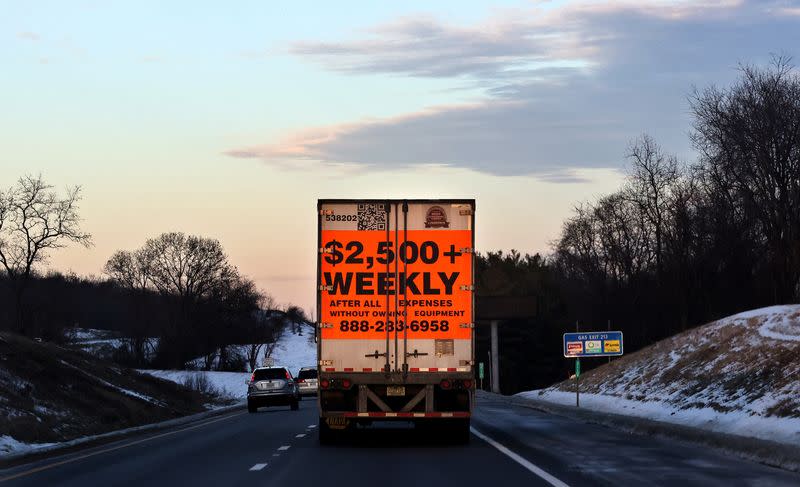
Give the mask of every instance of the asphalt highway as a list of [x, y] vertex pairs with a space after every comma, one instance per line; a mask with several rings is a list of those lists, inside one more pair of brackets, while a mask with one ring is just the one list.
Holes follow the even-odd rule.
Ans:
[[170, 486], [377, 486], [475, 486], [496, 487], [508, 485], [543, 486], [578, 486], [601, 485], [628, 486], [654, 485], [675, 486], [799, 486], [800, 476], [682, 442], [628, 434], [598, 425], [584, 423], [481, 397], [473, 421], [473, 434], [469, 445], [449, 445], [445, 438], [422, 436], [411, 427], [376, 427], [358, 431], [342, 444], [322, 447], [318, 445], [316, 401], [305, 399], [297, 412], [285, 407], [261, 409], [258, 413], [236, 412], [165, 431], [132, 438], [0, 471], [0, 486], [128, 486], [147, 487]]

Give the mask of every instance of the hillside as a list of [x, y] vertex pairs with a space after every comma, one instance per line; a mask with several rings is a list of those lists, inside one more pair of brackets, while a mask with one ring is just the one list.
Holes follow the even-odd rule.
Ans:
[[60, 347], [50, 343], [38, 343], [13, 334], [0, 333], [0, 455], [31, 448], [33, 444], [60, 442], [110, 431], [174, 418], [205, 410], [212, 398], [172, 383], [122, 368], [83, 352]]
[[[602, 411], [643, 417], [730, 433], [796, 444], [800, 444], [800, 305], [770, 307], [737, 314], [677, 335], [590, 371], [581, 376], [581, 407]], [[543, 390], [525, 392], [518, 395], [565, 404], [575, 404], [575, 381], [569, 380]]]
[[[189, 371], [184, 370], [141, 370], [140, 372], [181, 384], [191, 381], [196, 382], [200, 380], [206, 382], [211, 390], [223, 397], [242, 400], [246, 398], [247, 387], [243, 383], [252, 376], [250, 372]], [[288, 367], [292, 374], [297, 374], [300, 368], [306, 366], [316, 366], [316, 344], [313, 339], [313, 327], [299, 325], [295, 328], [289, 326], [278, 339], [271, 356], [275, 365]], [[232, 346], [232, 353], [246, 353], [247, 345]], [[198, 364], [202, 363], [202, 359], [196, 359]]]

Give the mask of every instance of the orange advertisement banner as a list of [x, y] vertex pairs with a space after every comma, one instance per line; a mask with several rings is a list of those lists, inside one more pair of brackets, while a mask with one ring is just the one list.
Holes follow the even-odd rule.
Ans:
[[471, 329], [467, 326], [472, 320], [472, 291], [462, 288], [472, 286], [472, 253], [464, 250], [472, 247], [472, 233], [468, 230], [408, 230], [405, 242], [401, 231], [398, 236], [399, 246], [394, 240], [393, 230], [387, 243], [386, 231], [322, 230], [322, 245], [327, 250], [322, 254], [320, 284], [326, 287], [321, 296], [320, 319], [326, 326], [321, 329], [322, 339], [385, 339], [388, 330], [392, 338], [396, 332], [400, 338], [406, 331], [409, 339], [429, 338], [467, 339], [471, 337]]

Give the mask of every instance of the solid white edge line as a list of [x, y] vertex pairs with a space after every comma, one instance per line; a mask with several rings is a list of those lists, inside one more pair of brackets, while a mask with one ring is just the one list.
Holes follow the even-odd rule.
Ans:
[[255, 465], [248, 470], [252, 471], [259, 471], [266, 467], [269, 464], [265, 463], [264, 463], [255, 464]]
[[470, 427], [471, 432], [476, 436], [489, 444], [528, 470], [555, 487], [569, 487], [567, 484], [543, 470], [521, 456], [498, 442], [476, 430], [474, 427]]

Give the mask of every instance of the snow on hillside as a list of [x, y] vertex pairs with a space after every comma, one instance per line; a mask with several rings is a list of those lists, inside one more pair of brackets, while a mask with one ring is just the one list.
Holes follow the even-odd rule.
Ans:
[[147, 374], [184, 385], [191, 380], [195, 381], [200, 377], [205, 377], [211, 390], [217, 393], [224, 398], [244, 400], [246, 397], [247, 388], [244, 382], [250, 379], [251, 374], [244, 372], [195, 371], [177, 370], [139, 370], [139, 372]]
[[[800, 304], [770, 307], [737, 314], [677, 335], [581, 375], [581, 407], [601, 411], [648, 418], [729, 433], [800, 445]], [[566, 381], [543, 390], [523, 392], [519, 396], [571, 405], [575, 403], [575, 381]]]
[[[128, 341], [119, 333], [114, 331], [88, 328], [71, 328], [66, 331], [66, 340], [68, 344], [101, 358], [110, 359], [114, 357], [116, 351], [126, 346]], [[152, 337], [146, 339], [146, 358], [149, 360], [153, 358], [159, 342], [158, 338]]]
[[[313, 329], [299, 327], [299, 333], [293, 333], [289, 326], [279, 339], [272, 353], [273, 364], [287, 367], [294, 376], [301, 367], [316, 366], [316, 345], [313, 339]], [[224, 397], [235, 399], [245, 399], [247, 389], [244, 382], [249, 379], [251, 374], [247, 372], [188, 371], [170, 370], [140, 370], [140, 372], [149, 374], [164, 379], [183, 384], [192, 379], [204, 376], [210, 386]], [[243, 354], [248, 345], [233, 346], [233, 349]]]
[[0, 435], [0, 456], [13, 453], [21, 453], [49, 447], [58, 443], [26, 443], [15, 440], [13, 437], [6, 435]]
[[292, 374], [296, 374], [301, 367], [311, 366], [315, 366], [317, 361], [316, 344], [313, 339], [313, 329], [307, 328], [301, 328], [301, 334], [292, 333], [289, 328], [280, 338], [272, 354], [275, 364], [288, 367]]

